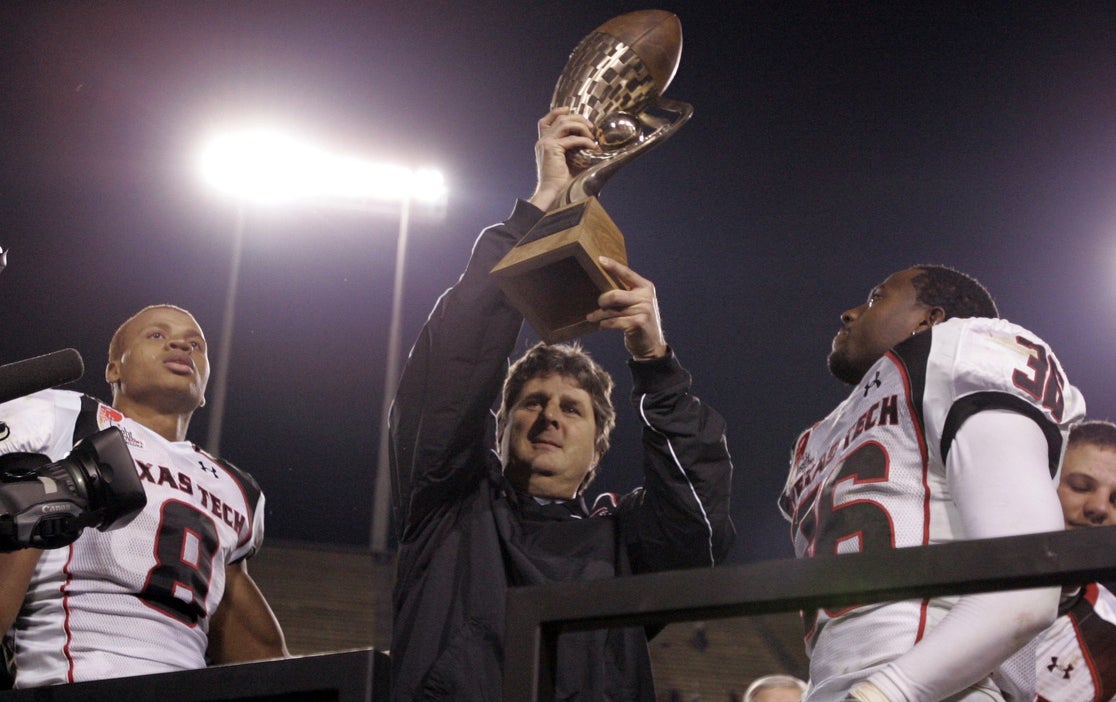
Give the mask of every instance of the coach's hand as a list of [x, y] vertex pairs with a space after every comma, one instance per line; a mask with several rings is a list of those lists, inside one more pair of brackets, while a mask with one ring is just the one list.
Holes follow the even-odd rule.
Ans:
[[620, 329], [624, 334], [625, 345], [634, 360], [650, 360], [667, 356], [668, 348], [661, 327], [661, 322], [654, 285], [627, 266], [602, 255], [599, 260], [602, 267], [628, 289], [611, 290], [602, 294], [598, 299], [599, 309], [588, 314], [586, 320], [599, 324], [601, 329]]

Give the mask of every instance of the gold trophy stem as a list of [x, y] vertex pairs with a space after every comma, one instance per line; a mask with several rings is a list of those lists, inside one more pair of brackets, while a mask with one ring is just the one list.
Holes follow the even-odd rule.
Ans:
[[[645, 153], [666, 139], [690, 119], [693, 113], [693, 105], [677, 100], [660, 98], [646, 111], [640, 115], [641, 121], [654, 127], [654, 131], [640, 139], [635, 143], [607, 155], [607, 159], [590, 166], [573, 178], [557, 199], [553, 209], [557, 209], [599, 195], [605, 183], [623, 166], [636, 157]], [[657, 116], [652, 113], [653, 108], [674, 116], [673, 120]]]

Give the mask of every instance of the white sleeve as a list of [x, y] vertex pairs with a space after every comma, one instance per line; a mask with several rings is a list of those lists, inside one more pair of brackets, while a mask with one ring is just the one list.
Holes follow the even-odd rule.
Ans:
[[0, 455], [18, 452], [45, 454], [53, 461], [60, 459], [69, 453], [73, 446], [74, 423], [81, 408], [81, 396], [75, 392], [60, 390], [46, 390], [0, 404], [0, 425], [3, 429], [0, 433]]
[[[948, 482], [966, 534], [972, 539], [989, 538], [1061, 530], [1064, 524], [1060, 504], [1049, 472], [1047, 440], [1032, 419], [1007, 410], [986, 410], [968, 419], [957, 433], [946, 462]], [[962, 596], [944, 619], [911, 650], [868, 678], [893, 702], [910, 702], [941, 699], [982, 679], [1008, 657], [1051, 624], [1056, 617], [1060, 588], [1055, 587], [1017, 591], [984, 593]]]

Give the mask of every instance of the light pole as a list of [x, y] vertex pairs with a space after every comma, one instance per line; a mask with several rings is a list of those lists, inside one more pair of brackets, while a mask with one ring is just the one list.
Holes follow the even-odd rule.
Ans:
[[397, 239], [396, 255], [383, 394], [381, 409], [377, 467], [373, 498], [373, 510], [370, 537], [370, 546], [373, 554], [382, 555], [389, 553], [388, 534], [390, 523], [390, 473], [389, 430], [390, 410], [397, 387], [400, 372], [399, 368], [402, 351], [401, 326], [403, 288], [411, 199], [409, 194], [402, 198], [400, 206], [400, 218]]
[[444, 215], [446, 190], [441, 173], [428, 169], [412, 169], [326, 153], [294, 138], [269, 129], [251, 129], [214, 138], [203, 152], [202, 166], [205, 179], [215, 187], [239, 199], [230, 274], [214, 388], [214, 399], [207, 442], [210, 452], [218, 452], [222, 429], [237, 287], [245, 224], [246, 203], [273, 204], [297, 202], [341, 207], [375, 213], [398, 212], [399, 219], [390, 324], [389, 328], [370, 534], [370, 549], [377, 555], [387, 554], [390, 523], [389, 415], [400, 373], [403, 286], [410, 218], [421, 211], [415, 205], [425, 205], [421, 213], [433, 219]]
[[206, 442], [207, 450], [214, 456], [220, 456], [220, 445], [227, 393], [227, 381], [231, 355], [231, 342], [233, 331], [236, 299], [245, 225], [245, 206], [239, 202], [237, 206], [232, 250], [230, 260], [230, 274], [223, 316], [222, 331], [219, 345], [214, 379], [213, 396]]

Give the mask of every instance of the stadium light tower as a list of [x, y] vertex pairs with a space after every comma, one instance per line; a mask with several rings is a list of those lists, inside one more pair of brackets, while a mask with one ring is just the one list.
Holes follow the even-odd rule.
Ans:
[[330, 153], [294, 137], [269, 128], [257, 128], [223, 134], [212, 139], [201, 152], [202, 179], [217, 189], [235, 198], [238, 204], [229, 279], [206, 449], [218, 454], [223, 423], [236, 293], [247, 205], [297, 205], [332, 206], [381, 214], [386, 212], [398, 215], [399, 220], [383, 398], [380, 420], [379, 449], [373, 498], [370, 543], [373, 554], [387, 555], [390, 520], [390, 478], [388, 466], [388, 423], [390, 406], [398, 383], [402, 350], [401, 327], [403, 285], [410, 220], [415, 213], [438, 218], [444, 216], [447, 191], [441, 172], [431, 169], [415, 169]]

